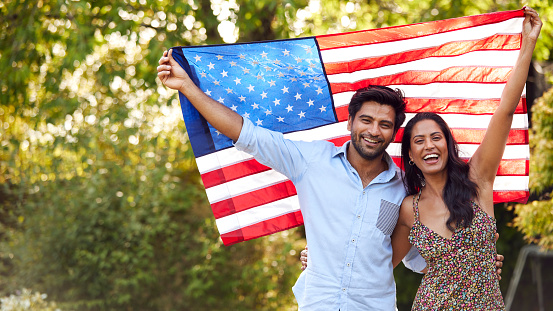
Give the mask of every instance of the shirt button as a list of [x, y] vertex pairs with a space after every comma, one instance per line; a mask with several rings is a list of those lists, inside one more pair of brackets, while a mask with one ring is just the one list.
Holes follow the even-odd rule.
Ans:
[[355, 239], [352, 239], [352, 242], [355, 242]]
[[363, 191], [363, 195], [365, 195], [365, 191]]
[[361, 217], [361, 215], [358, 215], [357, 218], [360, 219]]
[[342, 288], [342, 291], [345, 292], [346, 290], [346, 288]]
[[347, 265], [349, 268], [351, 264], [349, 263], [347, 263]]

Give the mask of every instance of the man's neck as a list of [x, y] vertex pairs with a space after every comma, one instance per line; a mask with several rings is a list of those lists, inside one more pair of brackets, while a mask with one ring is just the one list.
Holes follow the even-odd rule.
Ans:
[[375, 178], [381, 173], [388, 169], [388, 165], [384, 158], [384, 154], [374, 159], [370, 160], [364, 158], [356, 152], [355, 148], [351, 145], [351, 141], [348, 145], [346, 155], [348, 161], [357, 172], [362, 180], [363, 188], [364, 188]]

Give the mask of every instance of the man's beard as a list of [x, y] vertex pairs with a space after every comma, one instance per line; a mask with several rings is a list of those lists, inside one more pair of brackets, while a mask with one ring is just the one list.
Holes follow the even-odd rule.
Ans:
[[374, 160], [382, 156], [388, 146], [391, 142], [386, 142], [382, 139], [374, 138], [371, 136], [368, 137], [369, 139], [381, 142], [381, 145], [375, 149], [370, 149], [368, 150], [362, 146], [362, 142], [363, 138], [358, 135], [354, 135], [353, 132], [351, 136], [351, 141], [353, 146], [360, 156], [366, 160]]

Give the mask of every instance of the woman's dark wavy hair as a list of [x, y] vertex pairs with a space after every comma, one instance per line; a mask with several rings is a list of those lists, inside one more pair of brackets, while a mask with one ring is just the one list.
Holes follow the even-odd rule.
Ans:
[[405, 120], [405, 113], [406, 105], [402, 91], [399, 89], [393, 89], [385, 86], [373, 85], [369, 85], [369, 86], [358, 89], [354, 95], [353, 95], [348, 107], [349, 117], [354, 118], [365, 102], [369, 101], [373, 101], [383, 105], [388, 105], [392, 107], [395, 113], [394, 128], [394, 134], [398, 130]]
[[446, 182], [443, 192], [443, 199], [451, 215], [445, 224], [451, 231], [455, 231], [452, 225], [453, 223], [457, 227], [467, 227], [471, 225], [474, 214], [470, 201], [478, 196], [478, 185], [469, 179], [469, 165], [462, 160], [458, 154], [458, 146], [452, 135], [450, 128], [444, 120], [438, 115], [434, 113], [425, 112], [417, 114], [406, 124], [402, 138], [401, 153], [402, 164], [404, 168], [404, 172], [402, 175], [404, 185], [409, 195], [413, 195], [419, 192], [424, 185], [425, 181], [424, 177], [420, 169], [415, 165], [408, 164], [410, 159], [409, 154], [411, 139], [413, 128], [418, 122], [425, 120], [431, 120], [436, 122], [441, 129], [447, 142], [448, 156], [446, 167], [448, 173]]

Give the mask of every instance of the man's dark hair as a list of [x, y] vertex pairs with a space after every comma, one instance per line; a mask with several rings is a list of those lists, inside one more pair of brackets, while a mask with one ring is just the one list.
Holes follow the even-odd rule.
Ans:
[[443, 190], [443, 199], [450, 213], [450, 215], [446, 223], [448, 229], [454, 233], [455, 229], [452, 224], [458, 228], [470, 226], [474, 216], [474, 212], [470, 201], [478, 196], [478, 185], [469, 179], [469, 165], [460, 158], [457, 144], [447, 123], [438, 114], [427, 112], [423, 112], [415, 115], [405, 126], [402, 141], [401, 150], [402, 162], [405, 172], [402, 176], [403, 182], [409, 196], [417, 193], [421, 190], [425, 183], [424, 175], [420, 169], [415, 165], [410, 165], [409, 151], [411, 146], [412, 132], [415, 125], [419, 122], [425, 120], [431, 120], [437, 123], [443, 133], [447, 143], [448, 156], [446, 167], [448, 174], [446, 184]]
[[398, 89], [393, 89], [385, 86], [371, 85], [356, 91], [349, 104], [348, 110], [349, 116], [353, 119], [364, 103], [368, 101], [373, 101], [383, 105], [389, 105], [395, 110], [394, 133], [398, 130], [405, 120], [405, 111], [406, 105], [402, 91]]

